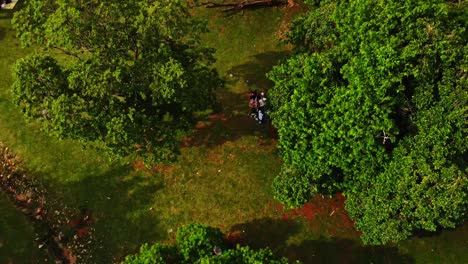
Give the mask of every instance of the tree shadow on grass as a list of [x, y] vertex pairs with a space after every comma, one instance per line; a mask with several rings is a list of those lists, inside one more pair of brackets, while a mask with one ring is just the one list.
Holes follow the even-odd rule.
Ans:
[[7, 195], [0, 191], [0, 210], [1, 214], [0, 221], [0, 263], [51, 263], [45, 260], [50, 258], [45, 251], [41, 250], [35, 242], [34, 228], [28, 220], [13, 204], [9, 199]]
[[287, 240], [290, 236], [298, 232], [300, 227], [295, 221], [287, 221], [279, 219], [269, 218], [262, 218], [260, 219], [256, 219], [250, 222], [235, 225], [231, 228], [230, 232], [241, 232], [245, 238], [244, 242], [251, 247], [257, 249], [267, 247], [276, 252], [284, 248]]
[[303, 241], [298, 244], [288, 243], [288, 240], [293, 239], [295, 235], [303, 232], [301, 223], [292, 219], [263, 218], [245, 223], [236, 225], [231, 228], [231, 232], [242, 232], [245, 237], [245, 244], [257, 249], [267, 247], [280, 256], [285, 256], [292, 261], [299, 260], [303, 263], [406, 263], [413, 263], [414, 261], [411, 257], [401, 254], [396, 247], [376, 247], [364, 246], [358, 241], [349, 239], [331, 238], [308, 239]]
[[284, 253], [290, 259], [296, 259], [301, 261], [304, 263], [414, 263], [414, 260], [410, 256], [400, 253], [397, 247], [369, 246], [363, 246], [360, 242], [347, 239], [326, 239], [322, 238], [320, 239], [303, 241], [301, 244], [289, 246], [285, 248]]
[[[12, 17], [13, 12], [10, 10], [0, 9], [0, 21], [3, 20], [10, 20]], [[1, 41], [5, 38], [7, 31], [7, 29], [0, 24], [0, 41]], [[1, 46], [0, 48], [1, 50]]]
[[250, 57], [252, 59], [248, 62], [231, 68], [228, 73], [233, 75], [233, 76], [242, 78], [247, 84], [251, 88], [261, 90], [268, 90], [273, 86], [273, 82], [266, 77], [266, 74], [272, 70], [274, 66], [279, 64], [283, 60], [288, 57], [291, 53], [287, 51], [271, 51], [269, 52], [260, 53]]
[[459, 224], [455, 229], [445, 229], [441, 227], [438, 227], [436, 231], [419, 230], [414, 232], [413, 237], [418, 239], [433, 238], [439, 237], [445, 235], [447, 235], [452, 232], [456, 231], [459, 235], [457, 238], [467, 238], [466, 242], [468, 243], [468, 222], [464, 220], [464, 222]]
[[232, 75], [231, 79], [225, 81], [227, 86], [231, 86], [241, 80], [248, 85], [244, 93], [237, 93], [227, 90], [218, 91], [217, 96], [219, 105], [217, 113], [199, 117], [194, 134], [184, 142], [184, 146], [196, 146], [205, 145], [210, 146], [222, 144], [227, 141], [234, 141], [244, 136], [255, 135], [267, 141], [277, 140], [277, 132], [268, 121], [264, 124], [260, 124], [253, 118], [249, 116], [250, 112], [248, 105], [248, 90], [256, 89], [260, 91], [266, 91], [273, 86], [273, 82], [267, 79], [266, 73], [270, 71], [274, 65], [278, 64], [282, 59], [286, 58], [289, 52], [283, 51], [279, 52], [274, 51], [257, 54], [251, 57], [252, 60], [244, 64], [232, 68], [227, 72]]
[[248, 93], [239, 94], [228, 91], [222, 91], [217, 94], [219, 102], [222, 102], [220, 111], [216, 113], [212, 113], [198, 116], [194, 131], [183, 143], [182, 147], [197, 146], [214, 146], [221, 145], [229, 141], [235, 141], [245, 136], [258, 136], [262, 142], [260, 144], [270, 144], [276, 141], [278, 137], [276, 129], [271, 124], [268, 118], [262, 125], [250, 115], [251, 111], [248, 105]]
[[0, 9], [0, 19], [11, 19], [13, 15], [13, 14], [12, 10], [2, 9]]
[[[158, 240], [164, 239], [167, 234], [160, 226], [156, 214], [157, 210], [150, 207], [153, 203], [157, 191], [163, 188], [163, 182], [155, 175], [146, 175], [133, 172], [131, 165], [117, 165], [103, 174], [90, 176], [76, 182], [66, 183], [54, 183], [56, 187], [54, 190], [57, 197], [63, 197], [65, 204], [89, 213], [92, 219], [90, 228], [95, 230], [94, 234], [97, 242], [92, 247], [93, 263], [110, 263], [122, 260], [125, 255], [133, 253], [144, 243], [151, 243]], [[60, 193], [55, 192], [59, 187]]]
[[6, 29], [4, 28], [0, 25], [0, 41], [3, 40], [6, 34]]

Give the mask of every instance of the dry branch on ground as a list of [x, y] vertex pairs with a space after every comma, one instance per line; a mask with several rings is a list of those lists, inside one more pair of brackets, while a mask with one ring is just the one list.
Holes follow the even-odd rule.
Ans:
[[219, 8], [228, 7], [227, 9], [221, 10], [221, 12], [225, 12], [236, 11], [245, 9], [250, 8], [261, 7], [276, 6], [288, 4], [288, 1], [284, 0], [249, 0], [245, 1], [233, 2], [224, 3], [220, 3], [212, 2], [210, 1], [201, 3], [200, 6], [204, 6], [207, 8]]

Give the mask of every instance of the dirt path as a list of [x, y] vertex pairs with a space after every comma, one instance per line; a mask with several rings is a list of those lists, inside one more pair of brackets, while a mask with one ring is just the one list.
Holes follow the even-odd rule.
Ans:
[[21, 160], [14, 154], [0, 141], [0, 190], [4, 192], [17, 209], [23, 213], [29, 220], [33, 226], [38, 236], [36, 242], [38, 248], [46, 250], [49, 256], [53, 257], [56, 263], [77, 263], [77, 259], [86, 259], [89, 245], [93, 242], [92, 230], [91, 225], [93, 221], [91, 213], [85, 210], [77, 211], [65, 206], [58, 201], [54, 201], [48, 200], [45, 189], [36, 181], [28, 173], [23, 167]]

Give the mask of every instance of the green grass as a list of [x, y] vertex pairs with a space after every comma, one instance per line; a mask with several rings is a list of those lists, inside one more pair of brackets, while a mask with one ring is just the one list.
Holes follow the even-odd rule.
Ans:
[[0, 210], [1, 214], [0, 221], [0, 263], [35, 263], [40, 261], [42, 263], [50, 263], [50, 260], [47, 255], [43, 251], [39, 249], [35, 241], [36, 236], [33, 228], [28, 220], [21, 212], [17, 211], [11, 206], [10, 202], [4, 194], [0, 192]]
[[[27, 218], [14, 208], [2, 192], [0, 194], [0, 263], [31, 263], [37, 260], [47, 258], [46, 254], [37, 248], [35, 241], [35, 233]], [[13, 62], [25, 52], [21, 51], [17, 48], [18, 43], [14, 37], [14, 33], [10, 28], [10, 12], [0, 10], [0, 43], [2, 46], [0, 50], [0, 110], [1, 114], [0, 129], [2, 136], [11, 137], [12, 131], [16, 125], [14, 119], [14, 113], [9, 109], [12, 107], [9, 101], [9, 89], [7, 88], [11, 82], [11, 72], [10, 68]], [[11, 121], [7, 127], [5, 119]]]
[[[268, 127], [260, 126], [247, 116], [248, 111], [245, 95], [248, 89], [268, 90], [272, 85], [264, 75], [271, 67], [288, 54], [287, 48], [279, 43], [276, 37], [277, 27], [289, 14], [282, 9], [260, 9], [237, 14], [228, 17], [212, 9], [199, 8], [194, 11], [198, 16], [208, 18], [211, 32], [204, 37], [206, 44], [217, 49], [217, 69], [228, 84], [218, 94], [224, 116], [202, 116], [197, 130], [183, 148], [178, 161], [171, 166], [161, 166], [148, 171], [138, 161], [131, 157], [112, 163], [96, 151], [84, 150], [75, 142], [58, 140], [44, 135], [35, 124], [25, 124], [18, 109], [11, 103], [10, 86], [12, 82], [11, 67], [14, 61], [31, 51], [20, 49], [11, 27], [8, 13], [0, 13], [0, 123], [0, 139], [22, 157], [34, 176], [38, 178], [49, 191], [49, 199], [55, 199], [72, 208], [85, 208], [91, 211], [95, 236], [99, 242], [92, 250], [95, 263], [108, 263], [136, 250], [144, 242], [173, 241], [175, 230], [183, 224], [197, 222], [222, 228], [223, 231], [244, 230], [249, 243], [255, 247], [268, 246], [278, 253], [294, 259], [301, 259], [308, 263], [370, 263], [426, 263], [432, 260], [442, 263], [456, 263], [458, 259], [467, 259], [463, 249], [467, 242], [466, 227], [432, 236], [412, 239], [397, 246], [381, 247], [363, 247], [358, 240], [358, 233], [341, 222], [342, 211], [331, 216], [327, 210], [310, 221], [284, 215], [272, 197], [270, 185], [281, 165], [276, 148], [275, 132]], [[19, 230], [27, 230], [17, 237], [18, 253], [0, 251], [0, 260], [14, 258], [21, 262], [29, 262], [31, 255], [22, 253], [31, 248], [31, 230], [22, 220]], [[14, 209], [5, 204], [5, 210], [13, 214]]]

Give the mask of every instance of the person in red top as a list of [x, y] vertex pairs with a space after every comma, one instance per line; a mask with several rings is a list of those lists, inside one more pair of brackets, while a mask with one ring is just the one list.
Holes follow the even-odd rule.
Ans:
[[251, 111], [250, 115], [256, 119], [258, 119], [257, 115], [258, 113], [258, 94], [256, 90], [255, 90], [251, 92], [249, 96], [249, 106], [251, 110]]
[[259, 123], [263, 123], [265, 120], [266, 109], [265, 111], [266, 104], [266, 100], [267, 100], [266, 96], [264, 92], [261, 92], [261, 93], [258, 100], [258, 119]]

